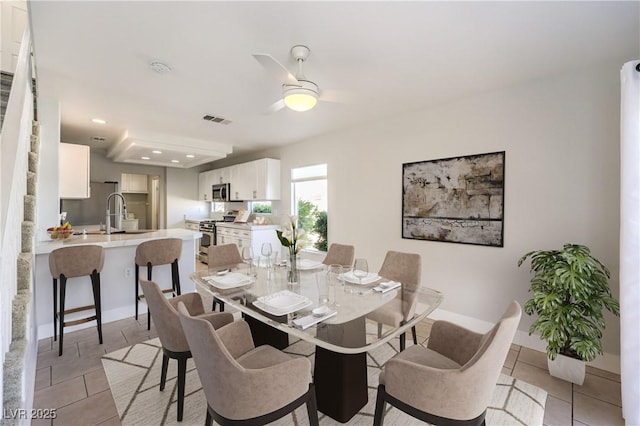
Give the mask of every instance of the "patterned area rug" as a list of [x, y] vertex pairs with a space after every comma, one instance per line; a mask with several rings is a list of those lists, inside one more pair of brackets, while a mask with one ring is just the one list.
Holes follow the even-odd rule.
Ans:
[[[127, 425], [203, 425], [206, 413], [206, 402], [193, 361], [189, 360], [187, 368], [183, 423], [178, 423], [176, 417], [177, 379], [177, 361], [170, 360], [166, 386], [163, 392], [159, 391], [162, 354], [160, 342], [157, 338], [104, 355], [102, 361], [122, 424]], [[487, 425], [542, 425], [547, 394], [544, 390], [501, 373], [486, 418]], [[398, 351], [389, 343], [367, 354], [369, 395], [369, 402], [347, 425], [372, 425], [380, 367]], [[384, 420], [386, 425], [413, 425], [421, 422], [388, 405], [388, 410]], [[298, 410], [274, 423], [276, 425], [308, 425], [307, 409], [303, 406]], [[308, 357], [313, 364], [314, 346], [304, 341], [296, 341], [285, 350], [290, 354]], [[319, 412], [320, 425], [342, 425]]]

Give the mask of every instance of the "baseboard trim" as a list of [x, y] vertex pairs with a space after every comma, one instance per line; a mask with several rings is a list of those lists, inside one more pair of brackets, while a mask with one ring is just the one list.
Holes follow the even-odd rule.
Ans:
[[[434, 320], [445, 320], [457, 324], [474, 331], [483, 333], [490, 329], [494, 324], [489, 322], [442, 309], [437, 309], [428, 317]], [[527, 331], [517, 330], [513, 343], [530, 349], [542, 352], [546, 352], [546, 343], [537, 335], [529, 335]], [[605, 352], [604, 355], [600, 356], [593, 361], [586, 364], [589, 366], [617, 374], [620, 374], [620, 356]]]

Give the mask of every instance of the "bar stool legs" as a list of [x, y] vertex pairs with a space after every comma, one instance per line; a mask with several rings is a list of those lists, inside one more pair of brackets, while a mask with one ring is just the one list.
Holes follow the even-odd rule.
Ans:
[[[99, 340], [99, 344], [103, 344], [101, 312], [100, 274], [94, 270], [90, 276], [92, 288], [94, 304], [67, 310], [65, 309], [66, 289], [67, 279], [62, 273], [59, 278], [59, 295], [58, 292], [58, 279], [53, 278], [54, 330], [54, 341], [56, 341], [59, 333], [59, 339], [58, 343], [59, 349], [59, 356], [63, 355], [64, 327], [75, 325], [89, 321], [96, 320]], [[65, 320], [65, 314], [87, 310], [90, 309], [95, 309], [95, 315], [67, 322]], [[60, 309], [58, 312], [58, 301], [59, 300]]]

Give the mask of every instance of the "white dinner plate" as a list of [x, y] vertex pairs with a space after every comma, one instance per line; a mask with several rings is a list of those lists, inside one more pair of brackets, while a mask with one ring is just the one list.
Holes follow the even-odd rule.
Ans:
[[364, 285], [372, 283], [376, 281], [381, 278], [375, 273], [371, 272], [361, 279], [354, 275], [353, 271], [350, 271], [343, 274], [344, 280], [350, 283], [355, 284], [360, 284]]
[[260, 297], [253, 302], [254, 305], [270, 314], [278, 316], [287, 314], [307, 307], [312, 305], [312, 301], [306, 297], [292, 292], [288, 290], [284, 290], [270, 295]]
[[203, 279], [210, 283], [213, 286], [219, 289], [228, 289], [238, 287], [245, 285], [251, 284], [255, 281], [252, 278], [242, 273], [236, 272], [230, 272], [223, 275], [215, 275], [203, 277]]

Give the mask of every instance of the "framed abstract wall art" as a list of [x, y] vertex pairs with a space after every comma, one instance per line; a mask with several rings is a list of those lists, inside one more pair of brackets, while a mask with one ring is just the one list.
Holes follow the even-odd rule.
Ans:
[[403, 179], [402, 238], [412, 239], [503, 247], [504, 215], [504, 179], [505, 151], [409, 163], [403, 164]]

